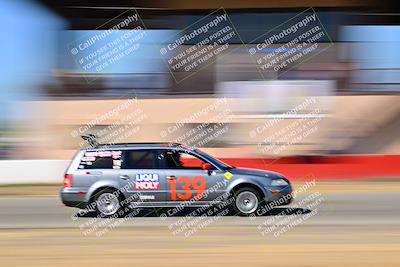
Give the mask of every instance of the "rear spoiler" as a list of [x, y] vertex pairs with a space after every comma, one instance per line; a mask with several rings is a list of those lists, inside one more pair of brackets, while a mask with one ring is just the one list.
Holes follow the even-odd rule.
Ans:
[[86, 135], [82, 135], [81, 138], [87, 142], [92, 148], [99, 146], [99, 144], [96, 139], [96, 136], [93, 134], [90, 134]]

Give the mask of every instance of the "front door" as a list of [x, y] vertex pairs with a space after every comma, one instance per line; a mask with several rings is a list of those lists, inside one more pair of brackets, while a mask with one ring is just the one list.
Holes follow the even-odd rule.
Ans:
[[163, 154], [164, 162], [164, 168], [166, 176], [167, 186], [168, 191], [166, 195], [166, 200], [174, 202], [191, 201], [191, 205], [202, 204], [212, 201], [218, 201], [222, 196], [226, 189], [228, 183], [227, 182], [223, 175], [223, 171], [219, 170], [215, 167], [210, 170], [203, 170], [203, 164], [208, 163], [203, 159], [193, 153], [170, 149], [172, 150], [165, 150]]

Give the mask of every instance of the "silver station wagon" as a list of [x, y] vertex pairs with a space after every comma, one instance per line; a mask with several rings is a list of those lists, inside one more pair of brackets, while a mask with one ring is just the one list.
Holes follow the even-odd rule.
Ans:
[[178, 144], [162, 143], [129, 143], [131, 144], [99, 145], [94, 145], [90, 148], [78, 151], [66, 171], [64, 178], [64, 185], [60, 192], [62, 202], [67, 206], [96, 211], [100, 216], [109, 217], [116, 215], [124, 207], [134, 208], [175, 207], [180, 204], [186, 207], [201, 207], [228, 203], [233, 209], [235, 214], [242, 216], [256, 215], [263, 205], [273, 202], [279, 205], [288, 205], [292, 199], [292, 188], [289, 180], [279, 174], [274, 172], [233, 167], [197, 149]]

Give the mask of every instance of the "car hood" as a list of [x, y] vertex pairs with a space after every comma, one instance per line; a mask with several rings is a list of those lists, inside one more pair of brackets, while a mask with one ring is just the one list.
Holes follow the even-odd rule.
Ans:
[[234, 168], [229, 170], [230, 173], [240, 175], [246, 175], [263, 177], [270, 178], [283, 178], [283, 175], [280, 174], [272, 171], [268, 171], [255, 169], [245, 168]]

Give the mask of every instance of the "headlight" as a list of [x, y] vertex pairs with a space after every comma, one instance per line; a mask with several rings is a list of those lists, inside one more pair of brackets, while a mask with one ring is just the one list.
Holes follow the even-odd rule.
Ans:
[[276, 180], [272, 180], [271, 185], [272, 186], [287, 186], [288, 184], [288, 182], [286, 180], [282, 179], [274, 179]]

